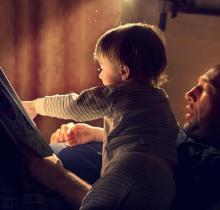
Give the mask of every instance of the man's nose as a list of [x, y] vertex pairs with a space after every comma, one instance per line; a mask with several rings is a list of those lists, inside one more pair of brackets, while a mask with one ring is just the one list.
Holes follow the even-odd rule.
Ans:
[[196, 94], [196, 88], [195, 87], [193, 88], [189, 91], [185, 93], [185, 99], [189, 102], [196, 102], [197, 99]]

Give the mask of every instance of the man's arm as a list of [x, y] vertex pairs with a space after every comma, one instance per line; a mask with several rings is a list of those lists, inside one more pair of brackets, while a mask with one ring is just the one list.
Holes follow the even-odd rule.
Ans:
[[56, 191], [66, 199], [75, 209], [79, 209], [81, 205], [83, 199], [87, 193], [91, 188], [91, 185], [87, 183], [74, 174], [68, 171], [65, 171], [64, 176], [56, 187], [55, 191]]
[[63, 168], [62, 164], [58, 158], [54, 155], [43, 159], [37, 158], [33, 158], [29, 160], [29, 165], [30, 171], [32, 175], [36, 180], [45, 185], [49, 188], [57, 192], [65, 198], [75, 209], [79, 209], [81, 205], [81, 203], [83, 199], [87, 193], [91, 188], [91, 185], [87, 183], [74, 174], [70, 172]]

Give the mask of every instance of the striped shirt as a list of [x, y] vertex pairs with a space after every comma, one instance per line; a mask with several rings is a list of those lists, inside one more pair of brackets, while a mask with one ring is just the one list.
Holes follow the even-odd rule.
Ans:
[[[146, 168], [146, 164], [150, 159], [149, 154], [155, 156], [173, 163], [176, 161], [176, 138], [178, 130], [177, 122], [170, 107], [167, 95], [163, 90], [151, 87], [144, 84], [132, 84], [128, 85], [114, 85], [95, 87], [83, 91], [79, 94], [73, 93], [62, 95], [48, 96], [36, 100], [36, 109], [39, 114], [66, 119], [70, 119], [80, 122], [104, 118], [104, 124], [105, 138], [103, 144], [102, 170], [100, 179], [92, 188], [84, 200], [81, 209], [88, 209], [100, 209], [119, 209], [119, 207], [127, 196], [132, 194], [130, 189], [135, 189], [134, 185], [139, 186], [133, 179], [134, 175], [139, 173], [139, 182], [144, 182], [149, 183], [160, 183], [158, 176], [153, 175], [151, 163]], [[149, 196], [149, 189], [144, 191], [140, 184], [141, 189], [137, 189], [137, 192], [147, 196], [152, 200]], [[155, 163], [153, 168], [162, 172], [164, 169], [159, 164]], [[171, 176], [167, 170], [163, 177]], [[162, 196], [157, 188], [158, 194], [157, 198]], [[170, 187], [173, 184], [171, 178]], [[121, 190], [127, 192], [119, 193]], [[166, 198], [165, 203], [170, 200]], [[155, 205], [152, 209], [156, 210]], [[150, 209], [150, 203], [147, 208]], [[165, 181], [162, 185], [169, 181]], [[121, 188], [117, 189], [121, 184]], [[166, 209], [164, 205], [162, 209]], [[109, 202], [113, 203], [110, 206]]]

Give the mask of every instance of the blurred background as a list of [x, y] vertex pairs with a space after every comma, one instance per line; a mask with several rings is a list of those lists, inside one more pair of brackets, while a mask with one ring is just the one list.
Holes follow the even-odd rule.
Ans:
[[[181, 126], [184, 122], [185, 108], [184, 93], [194, 85], [198, 77], [210, 67], [220, 63], [220, 0], [105, 0], [0, 0], [0, 63], [19, 96], [23, 100], [30, 100], [47, 95], [75, 92], [79, 93], [84, 89], [101, 84], [98, 78], [97, 66], [93, 60], [93, 50], [98, 37], [107, 30], [120, 24], [130, 22], [144, 22], [160, 26], [164, 30], [167, 40], [167, 48], [168, 64], [167, 69], [170, 81], [164, 86], [169, 95], [173, 109]], [[38, 116], [36, 120], [37, 124], [47, 139], [63, 123], [70, 122], [53, 118]], [[102, 120], [88, 122], [93, 125], [102, 125]]]

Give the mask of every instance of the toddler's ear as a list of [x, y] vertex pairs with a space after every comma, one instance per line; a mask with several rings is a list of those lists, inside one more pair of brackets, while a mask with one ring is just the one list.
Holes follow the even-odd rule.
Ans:
[[129, 67], [125, 65], [121, 65], [120, 67], [120, 71], [122, 79], [123, 80], [127, 80], [128, 79], [130, 75], [130, 71]]

